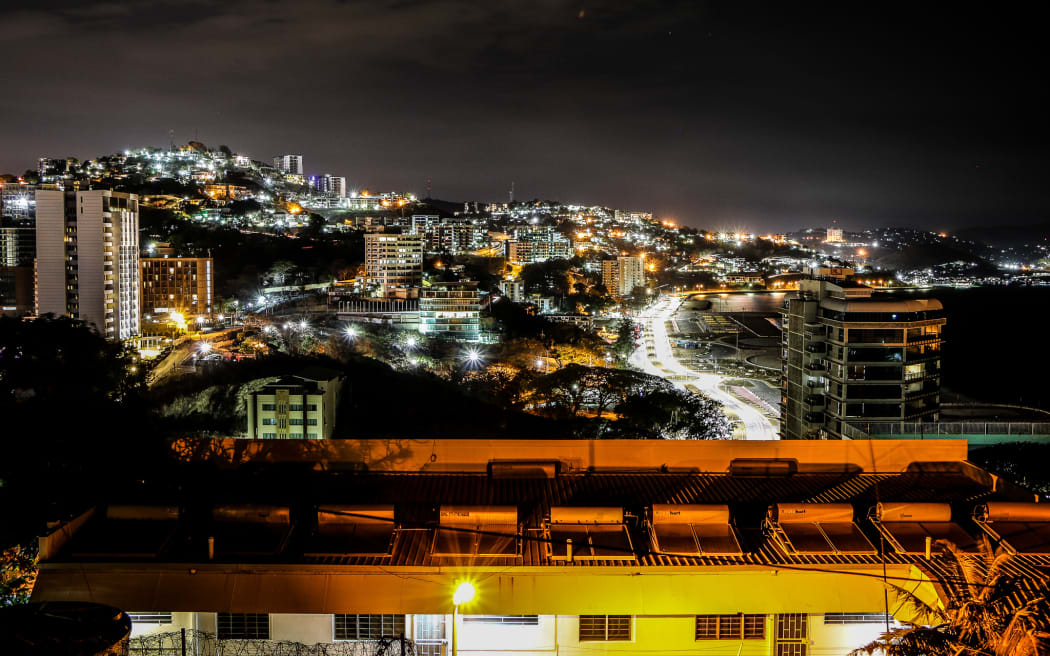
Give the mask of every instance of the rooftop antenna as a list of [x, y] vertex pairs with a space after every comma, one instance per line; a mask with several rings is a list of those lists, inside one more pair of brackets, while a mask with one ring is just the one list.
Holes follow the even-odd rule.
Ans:
[[432, 179], [428, 177], [426, 183], [427, 197], [428, 199], [432, 198], [431, 180]]
[[169, 130], [170, 151], [175, 151], [175, 132], [173, 128]]
[[511, 181], [509, 193], [509, 204], [513, 204], [514, 200], [514, 185], [515, 185], [514, 181]]

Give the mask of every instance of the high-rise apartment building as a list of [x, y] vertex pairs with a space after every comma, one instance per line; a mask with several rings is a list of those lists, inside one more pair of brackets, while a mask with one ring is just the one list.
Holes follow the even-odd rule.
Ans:
[[365, 254], [366, 276], [369, 282], [380, 285], [382, 295], [387, 296], [403, 295], [416, 296], [422, 284], [422, 269], [424, 253], [424, 239], [423, 235], [376, 233], [367, 233], [365, 237]]
[[419, 332], [432, 336], [441, 336], [466, 341], [475, 341], [479, 340], [480, 318], [480, 304], [478, 286], [476, 282], [463, 282], [436, 283], [422, 290], [420, 295]]
[[138, 221], [138, 199], [136, 195], [104, 190], [80, 191], [40, 191], [36, 195], [36, 307], [38, 315], [47, 313], [79, 319], [95, 327], [105, 338], [117, 340], [127, 339], [140, 333], [140, 279]]
[[602, 262], [602, 280], [609, 294], [618, 298], [623, 298], [630, 295], [635, 288], [645, 286], [644, 257], [622, 256], [614, 260], [606, 260]]
[[282, 155], [273, 158], [273, 164], [274, 168], [286, 174], [295, 175], [304, 175], [303, 162], [303, 155]]
[[866, 422], [908, 421], [912, 422], [937, 421], [939, 411], [941, 335], [945, 320], [941, 302], [931, 299], [896, 299], [873, 296], [872, 289], [846, 279], [800, 280], [798, 292], [787, 298], [783, 311], [781, 435], [784, 439], [842, 438], [844, 423], [862, 425]]
[[313, 187], [318, 191], [336, 196], [340, 198], [345, 198], [347, 194], [346, 191], [346, 178], [341, 176], [333, 176], [330, 174], [326, 173], [319, 176], [313, 177], [310, 179]]
[[825, 242], [830, 243], [844, 243], [844, 231], [840, 228], [831, 227], [827, 229]]
[[196, 315], [211, 314], [213, 310], [213, 258], [165, 257], [144, 257], [140, 259], [141, 269], [141, 314], [163, 314], [177, 311], [188, 317]]

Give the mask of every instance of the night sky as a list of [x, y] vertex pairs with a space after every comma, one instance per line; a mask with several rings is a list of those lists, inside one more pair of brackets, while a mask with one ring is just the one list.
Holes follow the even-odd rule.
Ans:
[[352, 189], [424, 191], [430, 177], [434, 197], [452, 200], [503, 200], [513, 179], [518, 199], [538, 198], [647, 210], [700, 227], [778, 230], [838, 221], [848, 229], [874, 225], [909, 225], [939, 229], [1048, 220], [1048, 69], [1041, 18], [998, 2], [967, 10], [952, 3], [770, 3], [489, 1], [420, 3], [412, 0], [182, 1], [97, 2], [60, 0], [4, 12], [0, 24], [0, 172], [20, 173], [45, 155], [87, 158], [145, 145], [165, 146], [171, 128], [179, 144], [196, 137], [213, 148], [221, 144], [264, 161], [280, 153], [303, 153], [308, 173], [345, 174]]

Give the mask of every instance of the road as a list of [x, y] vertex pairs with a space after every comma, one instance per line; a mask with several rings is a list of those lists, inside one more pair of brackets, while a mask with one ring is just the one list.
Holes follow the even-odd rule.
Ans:
[[650, 307], [639, 319], [648, 326], [652, 336], [655, 356], [649, 357], [645, 345], [636, 351], [632, 359], [634, 363], [647, 373], [666, 378], [674, 376], [673, 384], [683, 389], [688, 385], [693, 385], [706, 395], [722, 403], [729, 415], [735, 415], [743, 423], [745, 440], [777, 440], [778, 435], [771, 422], [760, 412], [751, 406], [719, 388], [721, 377], [713, 374], [701, 374], [681, 364], [673, 355], [665, 323], [673, 316], [684, 299], [664, 296]]

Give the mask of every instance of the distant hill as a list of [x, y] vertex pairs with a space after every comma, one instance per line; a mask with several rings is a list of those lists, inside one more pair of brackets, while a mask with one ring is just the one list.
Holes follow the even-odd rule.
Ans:
[[956, 237], [980, 242], [990, 246], [1001, 247], [1017, 246], [1038, 241], [1050, 240], [1050, 222], [1043, 222], [1039, 224], [1007, 226], [985, 226], [961, 229], [953, 233]]

